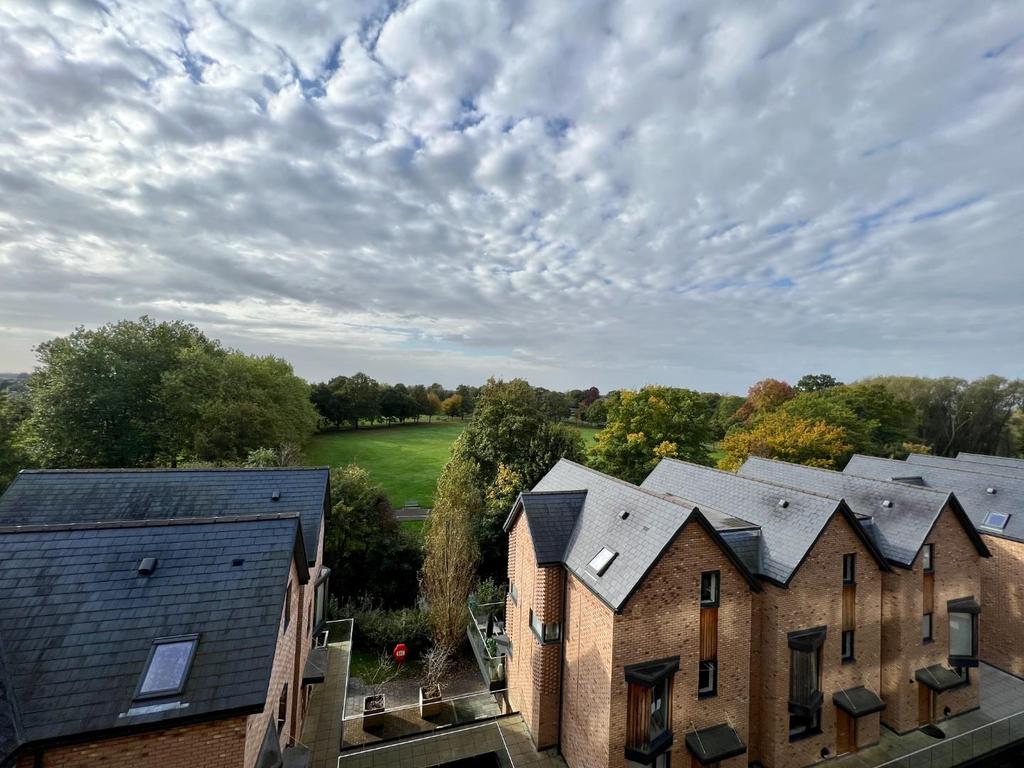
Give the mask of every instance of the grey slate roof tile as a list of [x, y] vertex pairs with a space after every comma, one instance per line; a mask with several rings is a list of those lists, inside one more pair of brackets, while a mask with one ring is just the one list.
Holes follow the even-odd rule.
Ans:
[[[123, 520], [190, 518], [267, 514], [298, 514], [301, 519], [305, 548], [310, 564], [316, 560], [320, 529], [328, 496], [329, 470], [325, 467], [268, 469], [236, 469], [26, 470], [19, 473], [0, 499], [0, 526]], [[278, 502], [270, 500], [273, 491], [281, 492]]]
[[963, 452], [959, 452], [957, 456], [957, 460], [975, 463], [982, 463], [1021, 469], [1024, 469], [1024, 459], [1020, 458], [996, 456]]
[[[663, 459], [643, 482], [642, 487], [653, 490], [682, 496], [691, 500], [703, 510], [708, 506], [760, 527], [761, 548], [759, 573], [779, 583], [787, 583], [828, 521], [840, 506], [836, 499], [793, 489], [782, 489], [773, 484], [694, 464], [671, 459]], [[780, 500], [788, 502], [786, 507], [779, 507]]]
[[[874, 539], [887, 559], [907, 567], [912, 563], [932, 526], [948, 500], [948, 494], [928, 488], [868, 479], [831, 470], [754, 457], [749, 457], [739, 471], [741, 476], [779, 484], [844, 500], [857, 515], [871, 516]], [[892, 502], [892, 507], [884, 507], [882, 503], [886, 500]]]
[[[134, 525], [103, 528], [0, 532], [0, 761], [21, 743], [238, 708], [262, 708], [266, 697], [290, 565], [297, 552], [300, 530], [297, 516], [249, 521], [242, 520], [168, 525]], [[180, 700], [187, 708], [126, 717], [154, 638], [199, 633], [200, 637], [195, 659]], [[159, 562], [152, 576], [139, 576], [136, 569], [142, 556], [155, 556]], [[235, 557], [246, 558], [242, 567], [231, 566]], [[243, 593], [247, 594], [244, 611], [237, 610]]]
[[[967, 469], [955, 469], [859, 455], [853, 455], [843, 473], [885, 480], [891, 480], [898, 477], [919, 477], [927, 487], [953, 493], [979, 532], [1019, 541], [1024, 541], [1024, 483], [1024, 479]], [[1000, 531], [984, 527], [984, 521], [989, 512], [1005, 513], [1010, 515], [1006, 528]], [[993, 495], [986, 491], [991, 487], [996, 491]]]
[[1024, 479], [1024, 461], [1019, 464], [1011, 463], [1004, 464], [1000, 463], [980, 462], [964, 459], [918, 454], [911, 454], [905, 459], [906, 463], [914, 465], [924, 465], [956, 470], [993, 474]]
[[531, 492], [521, 494], [522, 510], [527, 519], [535, 551], [536, 560], [540, 566], [563, 562], [567, 545], [572, 535], [586, 496], [586, 490], [581, 491]]

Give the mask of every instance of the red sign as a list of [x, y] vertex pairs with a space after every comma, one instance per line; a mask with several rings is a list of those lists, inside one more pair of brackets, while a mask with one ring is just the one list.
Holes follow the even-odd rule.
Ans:
[[407, 655], [407, 646], [403, 643], [398, 643], [393, 650], [393, 656], [397, 664], [403, 664]]

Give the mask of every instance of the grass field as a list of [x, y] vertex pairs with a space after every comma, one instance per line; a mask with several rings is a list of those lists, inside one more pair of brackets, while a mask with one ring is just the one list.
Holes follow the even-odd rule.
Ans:
[[[309, 464], [336, 467], [354, 463], [366, 469], [374, 480], [384, 488], [393, 506], [403, 506], [408, 501], [415, 500], [422, 506], [431, 507], [438, 476], [448, 458], [451, 445], [465, 427], [466, 422], [456, 421], [436, 422], [328, 433], [315, 436], [305, 454]], [[580, 430], [589, 448], [597, 429], [584, 427]]]

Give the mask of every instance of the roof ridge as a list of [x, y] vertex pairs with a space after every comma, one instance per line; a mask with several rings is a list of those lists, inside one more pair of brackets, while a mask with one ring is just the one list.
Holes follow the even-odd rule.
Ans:
[[329, 465], [304, 465], [302, 466], [276, 467], [169, 467], [99, 468], [36, 468], [19, 470], [18, 474], [106, 474], [123, 473], [127, 474], [164, 473], [233, 472], [309, 471], [330, 470]]
[[129, 520], [116, 520], [104, 521], [16, 525], [12, 526], [0, 526], [0, 535], [9, 534], [82, 530], [119, 529], [197, 525], [270, 521], [279, 520], [301, 520], [299, 513], [274, 513], [264, 514], [200, 517]]
[[[833, 474], [840, 477], [856, 480], [882, 484], [890, 487], [895, 484], [902, 489], [910, 489], [914, 491], [922, 491], [935, 495], [946, 497], [947, 493], [941, 490], [925, 486], [918, 486], [891, 480], [885, 480], [846, 473], [842, 471], [821, 467], [817, 467], [761, 457], [748, 457], [747, 461], [753, 460], [798, 467], [804, 469]], [[894, 459], [886, 459], [893, 461], [899, 461]], [[873, 458], [883, 458], [881, 457], [869, 457]], [[774, 483], [775, 481], [765, 481]]]
[[[903, 461], [909, 467], [925, 467], [993, 476], [1016, 480], [1024, 480], [1024, 476], [1018, 475], [1009, 475], [998, 470], [1011, 470], [1024, 471], [1024, 468], [980, 462], [974, 462], [948, 457], [939, 457], [928, 454], [911, 454], [931, 458], [936, 458], [945, 460], [953, 464], [935, 464], [925, 463], [919, 464]], [[966, 465], [971, 463], [972, 467], [966, 467]], [[961, 466], [955, 466], [958, 462]]]
[[613, 481], [618, 484], [623, 485], [629, 488], [684, 507], [688, 504], [695, 508], [700, 508], [697, 504], [681, 497], [667, 498], [663, 494], [630, 482], [587, 466], [565, 458], [560, 458], [559, 463], [564, 462], [585, 470], [602, 478]]
[[527, 491], [523, 491], [521, 495], [549, 495], [564, 494], [583, 493], [587, 493], [587, 489], [573, 489], [569, 490], [553, 490], [537, 491], [533, 490]]
[[892, 462], [906, 467], [910, 471], [905, 477], [921, 477], [920, 471], [915, 475], [912, 470], [926, 469], [987, 476], [992, 477], [998, 477], [1004, 480], [1019, 483], [1024, 487], [1024, 477], [1020, 477], [990, 472], [981, 472], [966, 468], [961, 468], [942, 466], [931, 464], [914, 464], [896, 459], [888, 459], [881, 457], [877, 457], [855, 454], [861, 458], [870, 459], [876, 461]]
[[735, 472], [731, 472], [694, 463], [666, 457], [661, 461], [671, 461], [680, 464], [692, 466], [702, 469], [709, 469], [713, 471], [733, 478], [756, 483], [766, 483], [778, 487], [783, 487], [806, 495], [834, 501], [845, 501], [840, 497], [835, 497], [813, 491], [806, 490], [769, 481], [756, 478], [752, 478], [741, 475]]

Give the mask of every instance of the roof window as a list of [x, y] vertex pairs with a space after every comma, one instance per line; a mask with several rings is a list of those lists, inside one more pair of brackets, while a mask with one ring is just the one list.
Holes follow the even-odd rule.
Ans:
[[617, 553], [604, 546], [599, 553], [590, 561], [589, 568], [595, 572], [599, 576], [603, 575], [616, 557]]
[[193, 635], [159, 638], [153, 642], [142, 677], [135, 695], [136, 700], [176, 695], [182, 692], [194, 658], [199, 635]]
[[1006, 526], [1010, 517], [1010, 513], [993, 512], [988, 513], [984, 519], [983, 525], [986, 527], [1003, 530]]

